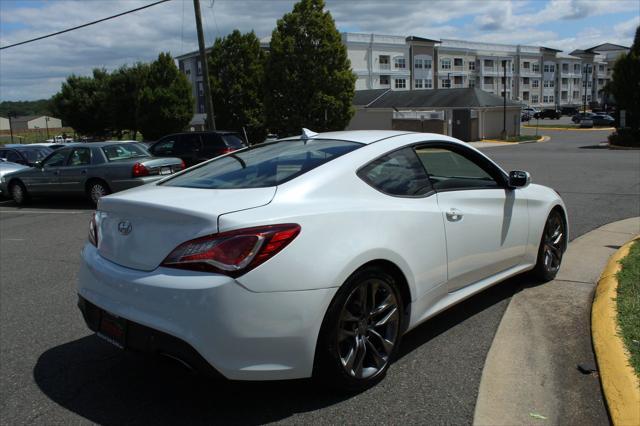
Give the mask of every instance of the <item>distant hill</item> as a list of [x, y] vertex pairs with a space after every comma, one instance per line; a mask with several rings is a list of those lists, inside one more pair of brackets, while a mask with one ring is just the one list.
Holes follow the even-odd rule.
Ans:
[[40, 99], [42, 100], [28, 101], [6, 101], [0, 102], [0, 116], [7, 117], [10, 112], [12, 116], [39, 115], [50, 115], [50, 99]]

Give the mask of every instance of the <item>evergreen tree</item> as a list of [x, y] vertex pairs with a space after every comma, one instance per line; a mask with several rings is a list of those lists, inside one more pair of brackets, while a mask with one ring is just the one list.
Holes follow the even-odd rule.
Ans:
[[354, 93], [356, 77], [350, 67], [346, 49], [341, 40], [341, 36], [330, 13], [324, 10], [324, 0], [302, 0], [295, 5], [292, 11], [279, 20], [272, 34], [266, 69], [266, 87], [265, 100], [268, 127], [281, 136], [299, 134], [302, 126], [317, 131], [342, 130], [349, 122], [353, 114], [352, 100]]
[[109, 113], [109, 120], [113, 133], [120, 138], [123, 132], [128, 130], [132, 133], [131, 137], [135, 139], [138, 129], [139, 103], [139, 99], [141, 91], [145, 84], [147, 77], [149, 68], [148, 64], [139, 63], [131, 67], [123, 66], [111, 74], [109, 78], [107, 96], [106, 102]]
[[193, 115], [193, 99], [191, 91], [191, 86], [185, 75], [178, 70], [171, 55], [167, 53], [161, 53], [156, 61], [152, 62], [148, 67], [148, 73], [143, 87], [140, 91], [138, 100], [139, 104], [137, 125], [146, 140], [155, 140], [166, 134], [183, 130], [187, 126]]
[[250, 143], [256, 143], [262, 141], [265, 136], [265, 118], [263, 98], [265, 52], [261, 49], [259, 40], [253, 32], [241, 34], [237, 29], [224, 38], [216, 39], [208, 59], [209, 65], [210, 84], [216, 120], [216, 127], [220, 129], [241, 131], [245, 127]]

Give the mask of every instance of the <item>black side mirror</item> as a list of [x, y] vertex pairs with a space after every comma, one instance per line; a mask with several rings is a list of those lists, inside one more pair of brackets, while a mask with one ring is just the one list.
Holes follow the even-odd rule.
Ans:
[[33, 163], [34, 168], [35, 167], [38, 168], [42, 168], [43, 166], [43, 164], [41, 160], [38, 160]]
[[529, 173], [525, 171], [516, 171], [518, 170], [509, 172], [509, 186], [512, 188], [525, 187], [530, 184], [531, 178]]

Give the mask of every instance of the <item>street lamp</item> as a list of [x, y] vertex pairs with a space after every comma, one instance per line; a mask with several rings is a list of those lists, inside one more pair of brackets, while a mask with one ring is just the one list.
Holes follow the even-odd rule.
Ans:
[[49, 130], [48, 123], [50, 118], [47, 116], [45, 116], [46, 131], [47, 139], [49, 139]]

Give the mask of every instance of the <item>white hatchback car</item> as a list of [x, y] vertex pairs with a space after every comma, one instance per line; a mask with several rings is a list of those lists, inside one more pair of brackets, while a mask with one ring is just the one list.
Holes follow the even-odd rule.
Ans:
[[566, 209], [560, 196], [551, 188], [530, 184], [527, 172], [515, 171], [508, 174], [479, 151], [464, 143], [444, 135], [390, 131], [353, 131], [303, 135], [247, 148], [210, 160], [164, 180], [102, 198], [90, 225], [89, 241], [83, 249], [79, 283], [79, 304], [89, 328], [119, 347], [168, 355], [200, 370], [239, 380], [288, 379], [319, 376], [343, 388], [366, 388], [381, 379], [395, 356], [404, 333], [446, 308], [508, 277], [532, 269], [544, 281], [555, 277], [568, 241]]

